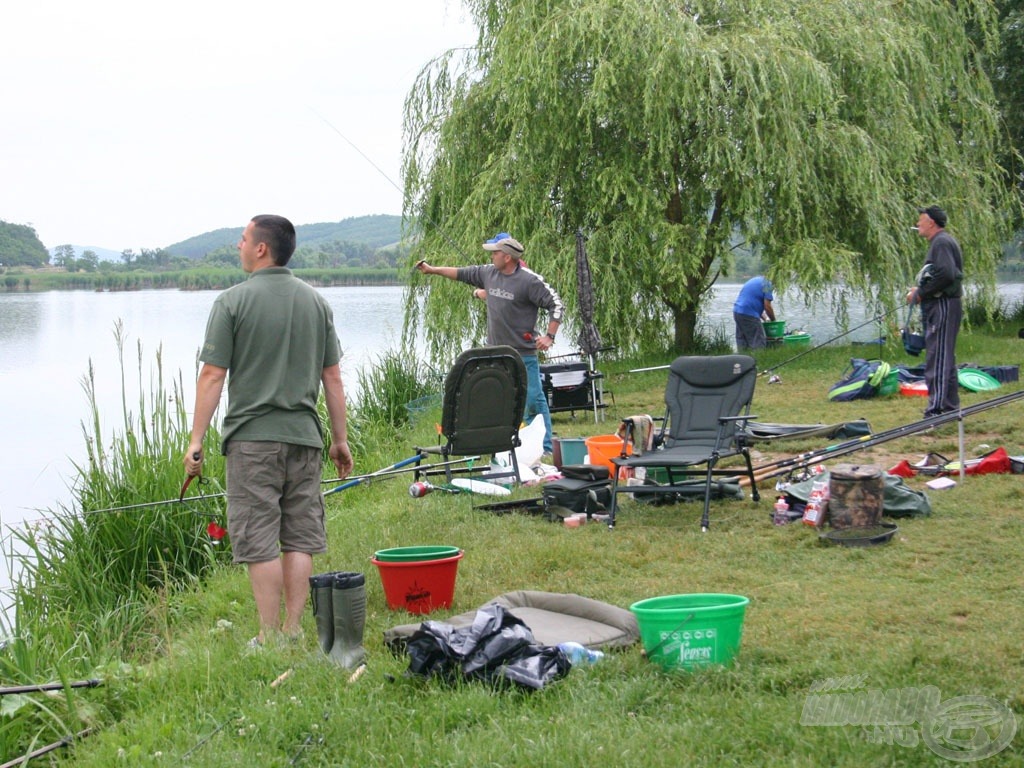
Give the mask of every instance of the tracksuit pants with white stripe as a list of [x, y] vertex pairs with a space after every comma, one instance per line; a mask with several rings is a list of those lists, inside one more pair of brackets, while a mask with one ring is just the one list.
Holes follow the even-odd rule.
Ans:
[[926, 357], [925, 378], [928, 390], [928, 407], [924, 414], [925, 418], [959, 409], [958, 371], [955, 356], [955, 346], [963, 312], [961, 299], [942, 297], [922, 301], [921, 307], [925, 336]]

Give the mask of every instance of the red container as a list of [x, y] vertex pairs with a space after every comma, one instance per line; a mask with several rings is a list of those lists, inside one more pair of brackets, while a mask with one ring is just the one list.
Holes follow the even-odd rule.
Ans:
[[928, 392], [926, 383], [922, 381], [910, 383], [904, 382], [899, 383], [899, 391], [902, 396], [922, 396], [927, 397], [929, 393]]
[[388, 607], [393, 610], [403, 609], [413, 614], [426, 614], [438, 608], [450, 607], [453, 599], [458, 563], [465, 554], [462, 550], [456, 555], [448, 558], [425, 561], [401, 562], [388, 562], [371, 558], [371, 562], [378, 567]]

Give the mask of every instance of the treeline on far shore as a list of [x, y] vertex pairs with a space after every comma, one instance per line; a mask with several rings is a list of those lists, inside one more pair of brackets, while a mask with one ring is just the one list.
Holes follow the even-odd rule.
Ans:
[[[7, 271], [2, 275], [4, 289], [9, 292], [60, 290], [124, 291], [154, 289], [203, 290], [222, 290], [245, 280], [248, 275], [238, 268], [216, 268], [212, 267], [172, 271], [88, 272], [70, 272], [46, 269]], [[374, 268], [300, 268], [293, 270], [296, 276], [308, 283], [320, 287], [343, 286], [398, 285], [403, 283], [398, 269], [386, 267]]]

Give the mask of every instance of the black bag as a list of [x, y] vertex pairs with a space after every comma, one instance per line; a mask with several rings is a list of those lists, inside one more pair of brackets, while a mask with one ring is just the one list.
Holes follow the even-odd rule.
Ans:
[[921, 352], [925, 349], [925, 337], [923, 333], [916, 331], [921, 331], [920, 320], [915, 321], [914, 314], [914, 310], [917, 305], [912, 304], [908, 306], [905, 324], [901, 331], [902, 342], [906, 353], [912, 356], [919, 356]]
[[[544, 506], [549, 512], [549, 516], [565, 516], [557, 513], [566, 510], [572, 514], [585, 513], [589, 516], [606, 510], [611, 501], [611, 486], [609, 468], [603, 465], [567, 465], [562, 467], [563, 479], [547, 483], [543, 487]], [[563, 508], [553, 512], [554, 507]]]
[[560, 470], [564, 478], [591, 481], [610, 480], [610, 472], [608, 466], [604, 465], [582, 464], [576, 465], [563, 465]]

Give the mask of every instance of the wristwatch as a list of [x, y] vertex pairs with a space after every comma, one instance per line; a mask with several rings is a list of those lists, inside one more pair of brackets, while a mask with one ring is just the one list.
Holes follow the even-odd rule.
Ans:
[[550, 332], [549, 332], [545, 334], [553, 343], [556, 339], [556, 335]]

